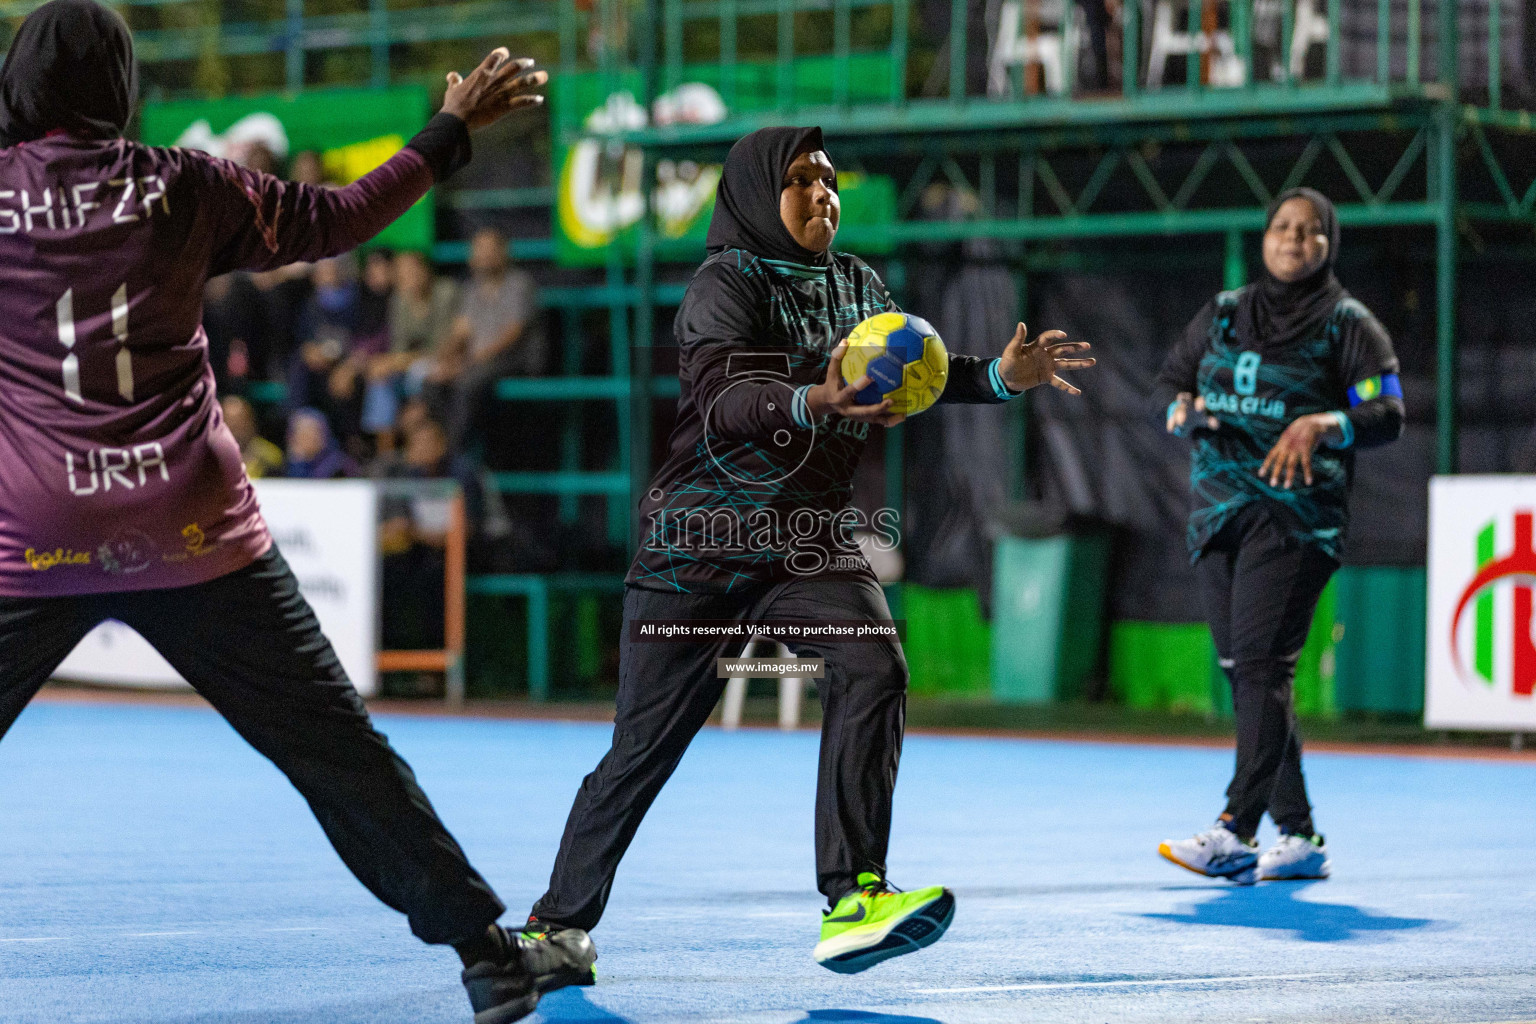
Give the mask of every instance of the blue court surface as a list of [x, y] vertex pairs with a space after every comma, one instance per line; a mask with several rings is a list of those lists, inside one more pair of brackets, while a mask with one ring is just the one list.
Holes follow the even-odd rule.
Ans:
[[[1309, 778], [1336, 865], [1332, 881], [1237, 888], [1182, 872], [1154, 855], [1159, 839], [1191, 833], [1215, 816], [1231, 758], [1225, 750], [1003, 739], [909, 736], [898, 791], [890, 873], [897, 885], [950, 884], [959, 894], [955, 925], [936, 947], [844, 979], [812, 962], [821, 900], [814, 890], [811, 831], [816, 735], [705, 731], [654, 808], [620, 872], [607, 918], [597, 930], [599, 985], [548, 996], [534, 1021], [915, 1024], [978, 1022], [1269, 1021], [1503, 1021], [1536, 1018], [1536, 764], [1317, 753], [1309, 758]], [[0, 746], [0, 1021], [33, 1024], [98, 1021], [140, 1024], [467, 1024], [470, 1017], [451, 950], [424, 946], [348, 875], [288, 783], [208, 710], [159, 706], [35, 703]], [[519, 920], [542, 890], [573, 791], [607, 746], [606, 725], [382, 716], [379, 723], [414, 766], [446, 821]]]

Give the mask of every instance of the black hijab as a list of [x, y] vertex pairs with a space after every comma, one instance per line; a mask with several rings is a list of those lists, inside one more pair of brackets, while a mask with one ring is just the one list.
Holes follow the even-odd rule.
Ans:
[[732, 146], [724, 165], [706, 241], [707, 250], [712, 253], [729, 248], [741, 248], [759, 257], [815, 266], [827, 266], [831, 260], [828, 252], [814, 252], [797, 244], [780, 217], [780, 200], [785, 172], [798, 155], [825, 149], [820, 127], [770, 127], [743, 136]]
[[1282, 204], [1293, 198], [1306, 198], [1315, 208], [1329, 242], [1328, 253], [1322, 265], [1308, 277], [1291, 283], [1282, 282], [1264, 268], [1262, 278], [1243, 293], [1236, 312], [1235, 323], [1237, 338], [1243, 348], [1259, 352], [1279, 350], [1315, 337], [1337, 305], [1347, 294], [1333, 273], [1340, 244], [1340, 228], [1334, 204], [1316, 190], [1302, 187], [1283, 191], [1269, 206], [1265, 220], [1266, 232]]
[[27, 16], [14, 37], [0, 72], [0, 147], [39, 139], [51, 131], [62, 130], [77, 137], [108, 140], [123, 135], [136, 104], [137, 83], [131, 36], [121, 16], [92, 0], [51, 0]]

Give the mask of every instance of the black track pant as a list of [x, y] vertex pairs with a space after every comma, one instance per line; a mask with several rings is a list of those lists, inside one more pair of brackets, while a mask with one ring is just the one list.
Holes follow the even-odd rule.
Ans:
[[108, 617], [124, 622], [146, 638], [246, 740], [284, 772], [310, 806], [337, 852], [359, 880], [383, 902], [408, 916], [411, 930], [425, 942], [447, 943], [480, 937], [505, 908], [441, 823], [410, 769], [376, 730], [282, 556], [274, 548], [250, 566], [211, 581], [182, 588], [72, 597], [0, 598], [0, 737], [62, 660], [91, 629]]
[[[876, 583], [849, 579], [805, 579], [727, 595], [665, 593], [630, 587], [625, 595], [619, 688], [612, 748], [580, 786], [566, 826], [547, 893], [533, 906], [533, 915], [548, 923], [591, 930], [601, 918], [619, 864], [646, 813], [719, 700], [725, 681], [716, 678], [716, 657], [740, 655], [743, 643], [635, 642], [629, 633], [632, 619], [748, 620], [887, 620], [891, 617], [882, 592]], [[798, 656], [825, 658], [825, 677], [818, 681], [823, 713], [815, 823], [818, 889], [832, 901], [854, 888], [858, 873], [868, 871], [884, 877], [894, 788], [904, 728], [907, 667], [898, 642], [785, 644]]]
[[1231, 683], [1237, 735], [1236, 770], [1227, 791], [1230, 826], [1240, 837], [1253, 836], [1266, 810], [1283, 832], [1312, 833], [1313, 825], [1301, 765], [1301, 741], [1294, 712], [1293, 685], [1297, 656], [1304, 645], [1316, 603], [1338, 563], [1316, 547], [1297, 538], [1283, 517], [1288, 513], [1256, 502], [1245, 507], [1211, 540], [1195, 565], [1202, 599], [1220, 661]]

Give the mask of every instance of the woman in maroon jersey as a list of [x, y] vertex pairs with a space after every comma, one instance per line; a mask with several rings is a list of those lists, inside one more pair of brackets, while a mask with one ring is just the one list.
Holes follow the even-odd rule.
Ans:
[[300, 790], [348, 868], [426, 942], [453, 944], [466, 964], [463, 979], [481, 1024], [514, 1020], [532, 1011], [542, 990], [591, 979], [591, 946], [582, 934], [556, 945], [507, 933], [495, 923], [504, 907], [444, 828], [407, 766], [378, 734], [270, 536], [217, 403], [201, 319], [205, 280], [231, 270], [261, 270], [341, 254], [372, 237], [471, 157], [469, 132], [538, 102], [546, 74], [498, 49], [465, 78], [450, 72], [443, 110], [393, 158], [355, 183], [337, 191], [286, 182], [195, 151], [147, 147], [121, 137], [137, 102], [130, 31], [119, 16], [91, 0], [52, 0], [25, 18], [0, 69], [0, 493], [0, 736], [80, 638], [107, 617], [135, 628]]

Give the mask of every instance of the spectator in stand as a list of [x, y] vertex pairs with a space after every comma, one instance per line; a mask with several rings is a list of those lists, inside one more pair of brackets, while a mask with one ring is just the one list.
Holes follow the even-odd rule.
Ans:
[[[252, 377], [283, 379], [288, 373], [301, 340], [300, 319], [312, 293], [311, 264], [302, 262], [251, 275], [252, 282], [261, 294], [264, 334], [259, 349], [252, 349]], [[289, 161], [288, 179], [303, 184], [324, 185], [322, 164], [318, 153], [307, 150], [295, 153]]]
[[251, 279], [260, 294], [265, 335], [262, 346], [263, 360], [253, 365], [253, 374], [268, 379], [283, 379], [293, 361], [299, 342], [299, 320], [312, 294], [311, 263], [295, 263], [277, 269], [252, 274]]
[[436, 357], [453, 324], [458, 304], [458, 290], [453, 280], [435, 277], [423, 253], [407, 251], [396, 255], [393, 268], [394, 288], [390, 295], [387, 313], [388, 351], [370, 358], [367, 368], [368, 381], [363, 414], [363, 429], [375, 438], [375, 451], [383, 455], [393, 451], [401, 402], [420, 393], [429, 380], [444, 383], [435, 372], [443, 369]]
[[388, 312], [395, 284], [394, 260], [388, 250], [374, 249], [365, 255], [361, 286], [358, 292], [356, 320], [354, 328], [354, 348], [374, 354], [382, 354], [389, 349]]
[[278, 159], [272, 148], [267, 142], [260, 139], [251, 139], [226, 155], [245, 167], [262, 173], [275, 175], [279, 173]]
[[[425, 255], [418, 252], [403, 252], [396, 259], [397, 289], [389, 311], [392, 352], [410, 355], [409, 374], [417, 380], [410, 390], [412, 394], [420, 391], [420, 385], [431, 379], [438, 379], [433, 375], [456, 324], [462, 296], [458, 283], [452, 278], [435, 275]], [[447, 380], [457, 376], [456, 371]]]
[[[389, 595], [382, 612], [382, 641], [388, 649], [436, 649], [442, 646], [444, 631], [443, 593], [448, 531], [447, 503], [441, 497], [392, 495], [384, 499], [380, 538], [384, 592]], [[382, 475], [396, 479], [456, 479], [464, 499], [466, 536], [471, 540], [477, 536], [483, 516], [483, 495], [474, 469], [464, 457], [451, 454], [444, 426], [435, 420], [421, 417], [405, 433], [403, 451], [386, 466]]]
[[446, 429], [440, 422], [428, 417], [420, 417], [403, 432], [403, 451], [387, 475], [393, 478], [416, 479], [452, 479], [459, 483], [465, 502], [466, 522], [468, 535], [474, 537], [483, 518], [483, 495], [477, 470], [467, 458], [450, 451]]
[[449, 364], [461, 352], [465, 364], [453, 387], [449, 426], [451, 449], [465, 452], [465, 442], [479, 425], [490, 402], [495, 381], [507, 376], [535, 376], [543, 372], [546, 354], [544, 337], [538, 322], [537, 286], [530, 274], [511, 266], [505, 235], [486, 227], [474, 233], [468, 262], [472, 277], [465, 288], [459, 316], [444, 355]]
[[261, 435], [258, 430], [257, 419], [252, 405], [243, 397], [233, 395], [222, 398], [221, 407], [223, 416], [239, 447], [247, 476], [252, 479], [282, 475], [285, 460], [283, 450]]
[[[215, 376], [216, 389], [221, 394], [242, 394], [249, 379], [263, 379], [268, 371], [268, 333], [262, 292], [250, 272], [236, 271], [209, 279], [205, 285], [203, 323], [208, 340], [209, 357]], [[248, 169], [269, 174], [277, 173], [277, 160], [268, 142], [253, 138], [232, 149], [228, 157]]]
[[298, 183], [318, 186], [331, 184], [325, 180], [322, 160], [320, 154], [313, 150], [303, 150], [294, 154], [289, 165], [289, 179]]
[[287, 450], [283, 470], [284, 477], [304, 479], [332, 479], [358, 476], [358, 468], [354, 460], [341, 449], [324, 414], [314, 408], [300, 408], [290, 416], [287, 435]]
[[250, 379], [264, 370], [265, 333], [261, 294], [248, 273], [236, 272], [208, 279], [204, 289], [203, 324], [208, 341], [209, 358], [214, 372], [216, 387], [220, 394], [242, 393]]
[[423, 422], [436, 419], [428, 403], [419, 397], [405, 401], [397, 418], [396, 429], [397, 436], [403, 440], [407, 438], [417, 425]]
[[291, 408], [310, 406], [323, 411], [335, 432], [345, 438], [357, 432], [362, 397], [356, 379], [355, 329], [358, 317], [359, 288], [351, 255], [318, 261], [312, 270], [313, 292], [299, 318], [300, 347], [288, 369], [288, 403]]
[[373, 364], [389, 351], [388, 311], [394, 287], [394, 260], [388, 250], [377, 249], [366, 252], [358, 296], [350, 355], [331, 377], [330, 388], [333, 393], [343, 392], [354, 398], [358, 408], [358, 429], [365, 439], [387, 431], [392, 423], [377, 414], [379, 410], [369, 407]]

